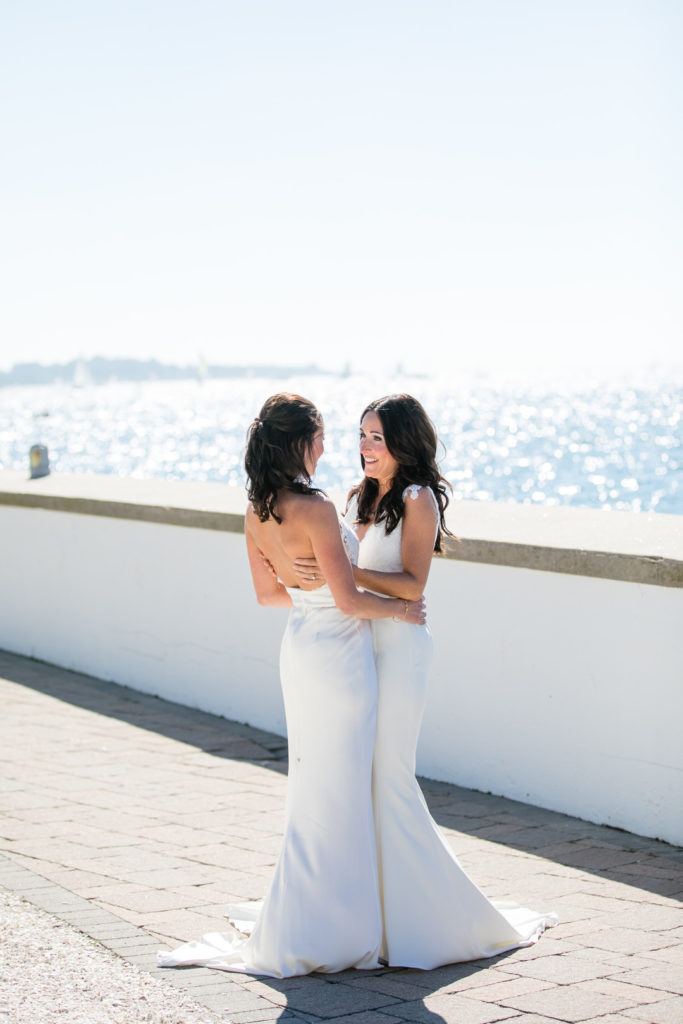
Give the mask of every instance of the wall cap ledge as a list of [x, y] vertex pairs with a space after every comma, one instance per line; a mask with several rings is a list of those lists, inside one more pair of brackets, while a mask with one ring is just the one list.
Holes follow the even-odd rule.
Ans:
[[[458, 538], [447, 542], [444, 559], [552, 572], [669, 587], [683, 587], [683, 516], [487, 502], [451, 501], [447, 522]], [[243, 488], [220, 484], [90, 475], [53, 474], [32, 480], [20, 471], [0, 470], [0, 505], [136, 520], [144, 522], [243, 533], [245, 498]], [[331, 494], [340, 506], [344, 503], [344, 495]]]

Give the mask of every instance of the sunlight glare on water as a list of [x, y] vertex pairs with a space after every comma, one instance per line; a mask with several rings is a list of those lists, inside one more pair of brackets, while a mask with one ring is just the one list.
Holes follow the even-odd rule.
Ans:
[[407, 391], [421, 400], [436, 426], [444, 448], [440, 453], [442, 471], [452, 484], [456, 498], [683, 514], [683, 469], [681, 461], [682, 381], [659, 375], [629, 386], [586, 381], [529, 385], [513, 380], [462, 379], [452, 383], [428, 378], [335, 377], [319, 375], [280, 379], [255, 377], [200, 381], [114, 382], [77, 388], [67, 383], [36, 387], [7, 387], [0, 390], [0, 469], [27, 469], [29, 447], [36, 442], [47, 444], [53, 473], [104, 473], [122, 476], [220, 482], [244, 485], [243, 459], [246, 430], [266, 397], [277, 391], [296, 391], [312, 399], [325, 416], [326, 442], [316, 481], [323, 489], [346, 490], [360, 477], [357, 443], [360, 413], [369, 400], [393, 391]]

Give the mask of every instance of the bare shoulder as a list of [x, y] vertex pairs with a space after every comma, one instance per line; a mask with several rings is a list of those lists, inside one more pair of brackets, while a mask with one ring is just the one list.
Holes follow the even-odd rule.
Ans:
[[412, 484], [405, 488], [403, 494], [405, 513], [408, 514], [410, 510], [428, 510], [436, 515], [438, 509], [438, 505], [434, 494], [431, 487], [416, 484]]
[[427, 486], [410, 485], [404, 492], [404, 511], [403, 515], [405, 526], [409, 531], [426, 532], [432, 537], [436, 528], [439, 517], [438, 506], [432, 490]]
[[309, 522], [318, 522], [325, 523], [332, 518], [337, 519], [336, 507], [330, 498], [319, 492], [311, 494], [302, 494], [295, 492], [289, 492], [284, 499], [280, 501], [281, 510], [289, 520], [296, 519], [304, 519]]
[[305, 508], [305, 514], [309, 516], [312, 520], [321, 525], [326, 525], [333, 521], [338, 522], [338, 515], [336, 507], [333, 501], [328, 496], [321, 493], [317, 493], [312, 495], [303, 495], [298, 497], [303, 498], [306, 503]]

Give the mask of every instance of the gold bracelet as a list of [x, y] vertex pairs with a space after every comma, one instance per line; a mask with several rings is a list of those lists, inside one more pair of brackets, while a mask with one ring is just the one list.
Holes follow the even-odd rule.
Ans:
[[403, 616], [400, 617], [396, 616], [392, 616], [393, 621], [399, 623], [404, 621], [407, 619], [408, 605], [408, 601], [405, 599], [398, 599], [403, 601], [404, 609]]

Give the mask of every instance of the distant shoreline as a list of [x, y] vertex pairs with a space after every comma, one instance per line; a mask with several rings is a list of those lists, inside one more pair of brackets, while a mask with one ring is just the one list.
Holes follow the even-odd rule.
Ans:
[[469, 391], [481, 388], [546, 391], [553, 393], [560, 387], [575, 390], [594, 387], [629, 388], [660, 386], [667, 379], [674, 390], [683, 389], [683, 361], [663, 363], [654, 362], [640, 366], [617, 365], [567, 366], [558, 371], [551, 366], [532, 372], [526, 367], [462, 365], [456, 369], [444, 369], [438, 365], [428, 372], [405, 371], [401, 363], [386, 366], [382, 372], [358, 368], [350, 363], [334, 369], [311, 363], [303, 365], [265, 364], [233, 365], [207, 363], [200, 357], [196, 362], [182, 365], [165, 363], [157, 359], [112, 358], [99, 356], [49, 364], [34, 362], [16, 363], [10, 370], [0, 371], [0, 387], [25, 387], [58, 385], [77, 388], [123, 383], [199, 382], [225, 380], [290, 380], [304, 377], [337, 379], [374, 378], [385, 383], [384, 391], [413, 389], [420, 382], [441, 382], [452, 390]]
[[114, 381], [194, 380], [258, 377], [286, 378], [295, 375], [336, 376], [340, 374], [311, 364], [304, 366], [260, 365], [228, 365], [208, 364], [201, 361], [193, 365], [181, 366], [163, 363], [157, 360], [140, 360], [120, 358], [93, 357], [89, 359], [77, 359], [64, 363], [47, 365], [33, 362], [17, 363], [8, 371], [0, 372], [0, 386], [42, 385], [63, 382], [81, 386], [88, 384], [104, 384]]

